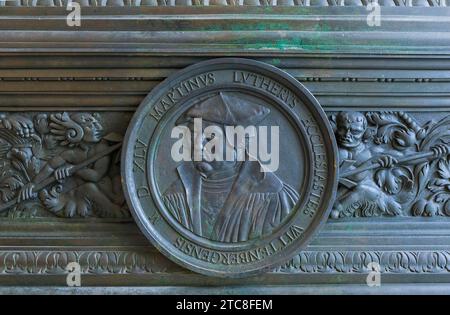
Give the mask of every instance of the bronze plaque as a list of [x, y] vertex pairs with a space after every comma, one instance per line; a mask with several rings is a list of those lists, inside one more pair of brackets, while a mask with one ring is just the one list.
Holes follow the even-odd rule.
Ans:
[[326, 220], [335, 195], [337, 184], [337, 148], [331, 126], [317, 101], [307, 89], [288, 74], [270, 65], [246, 59], [226, 58], [197, 63], [171, 76], [152, 91], [141, 104], [134, 116], [127, 132], [123, 154], [122, 172], [126, 196], [134, 217], [146, 237], [163, 253], [176, 262], [194, 271], [213, 276], [236, 277], [251, 275], [268, 270], [286, 261], [307, 245], [313, 235]]

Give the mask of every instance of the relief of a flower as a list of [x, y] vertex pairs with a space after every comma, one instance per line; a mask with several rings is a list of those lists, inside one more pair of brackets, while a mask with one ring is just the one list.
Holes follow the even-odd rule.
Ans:
[[447, 158], [446, 160], [442, 159], [438, 162], [437, 167], [437, 172], [440, 178], [435, 181], [435, 184], [439, 186], [445, 186], [449, 191], [450, 189], [450, 162]]

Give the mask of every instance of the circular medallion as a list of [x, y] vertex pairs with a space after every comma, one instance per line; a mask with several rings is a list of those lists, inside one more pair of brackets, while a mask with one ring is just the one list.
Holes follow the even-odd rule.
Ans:
[[317, 101], [306, 88], [285, 72], [264, 63], [245, 59], [225, 58], [198, 63], [172, 75], [153, 90], [144, 100], [133, 117], [127, 132], [122, 159], [122, 173], [126, 198], [134, 217], [146, 237], [163, 253], [178, 264], [207, 275], [230, 277], [240, 277], [268, 271], [291, 258], [309, 243], [312, 236], [326, 220], [335, 195], [337, 184], [337, 149], [330, 124]]

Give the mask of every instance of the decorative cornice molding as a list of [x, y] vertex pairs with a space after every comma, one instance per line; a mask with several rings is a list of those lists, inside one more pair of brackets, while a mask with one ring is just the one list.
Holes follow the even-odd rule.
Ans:
[[156, 255], [152, 252], [116, 251], [92, 251], [86, 250], [70, 251], [33, 251], [18, 250], [16, 251], [0, 251], [0, 275], [23, 274], [31, 274], [50, 275], [67, 274], [66, 267], [71, 262], [76, 262], [80, 264], [82, 274], [138, 274], [167, 273], [167, 269], [170, 268], [171, 273], [181, 268], [173, 265], [166, 259], [160, 255]]
[[371, 263], [375, 263], [379, 264], [381, 273], [405, 274], [411, 273], [415, 274], [422, 273], [450, 273], [450, 251], [417, 251], [305, 251], [296, 256], [285, 265], [276, 270], [276, 272], [283, 273], [341, 273], [364, 274], [368, 273], [373, 270], [367, 266]]

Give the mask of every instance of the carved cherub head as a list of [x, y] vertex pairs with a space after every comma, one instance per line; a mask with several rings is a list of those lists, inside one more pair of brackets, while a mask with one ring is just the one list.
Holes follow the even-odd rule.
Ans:
[[368, 125], [366, 117], [362, 113], [358, 112], [340, 112], [335, 116], [336, 130], [335, 132], [337, 141], [339, 146], [345, 148], [349, 148], [349, 149], [358, 147], [364, 141], [365, 141], [368, 135], [367, 130], [367, 125]]
[[59, 140], [60, 140], [62, 145], [68, 145], [72, 146], [82, 142], [89, 143], [96, 143], [102, 140], [103, 134], [103, 127], [95, 116], [89, 113], [75, 113], [70, 115], [65, 112], [64, 113], [51, 115], [49, 124], [51, 133]]

